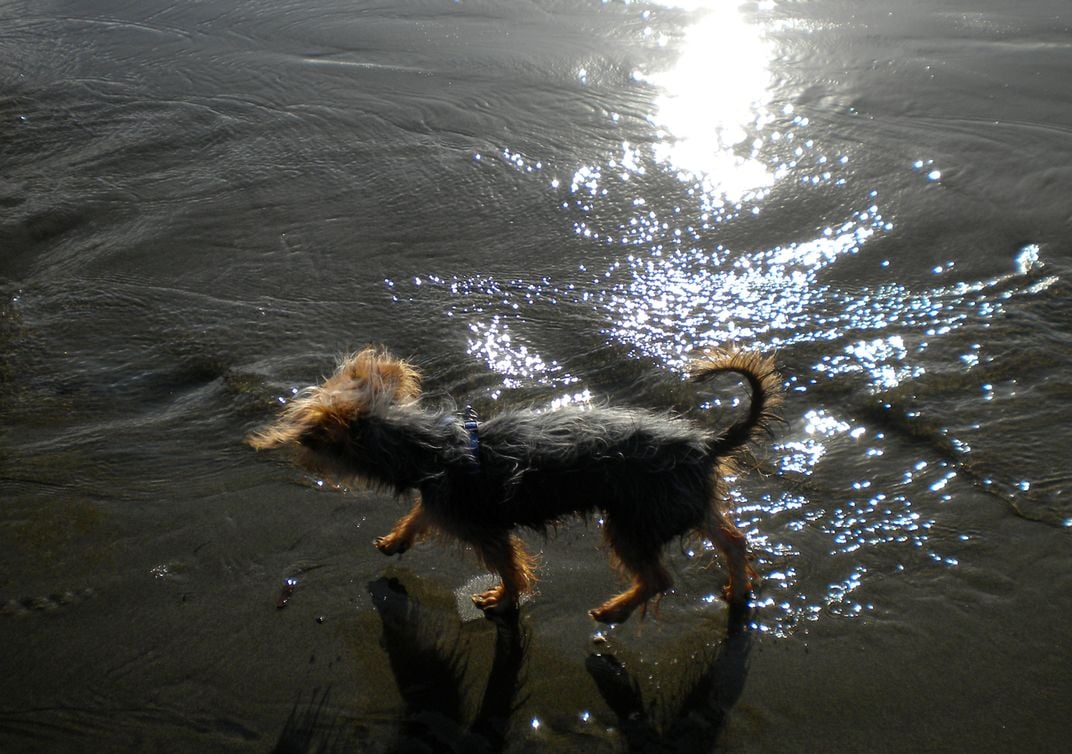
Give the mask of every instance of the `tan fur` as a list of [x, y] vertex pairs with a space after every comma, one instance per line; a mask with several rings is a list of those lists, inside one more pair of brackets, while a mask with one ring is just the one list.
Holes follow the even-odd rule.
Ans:
[[382, 348], [368, 347], [341, 359], [333, 375], [320, 385], [305, 388], [292, 399], [274, 424], [250, 435], [247, 439], [248, 445], [260, 450], [296, 444], [305, 433], [316, 431], [333, 441], [339, 441], [350, 423], [364, 415], [381, 411], [391, 404], [415, 403], [421, 395], [419, 372], [407, 362], [395, 359]]

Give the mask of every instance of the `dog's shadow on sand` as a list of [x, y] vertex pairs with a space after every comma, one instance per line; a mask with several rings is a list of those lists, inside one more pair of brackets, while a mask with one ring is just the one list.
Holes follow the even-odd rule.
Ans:
[[[457, 634], [444, 625], [442, 613], [422, 606], [397, 578], [380, 578], [367, 586], [383, 628], [382, 643], [405, 709], [393, 751], [501, 752], [508, 746], [512, 720], [524, 702], [527, 633], [515, 612], [494, 620], [495, 642], [489, 671], [470, 672], [470, 667], [487, 659], [469, 651]], [[614, 655], [605, 651], [589, 654], [584, 665], [603, 699], [617, 719], [616, 726], [628, 751], [653, 752], [704, 751], [714, 749], [727, 714], [742, 692], [747, 674], [751, 639], [746, 611], [731, 611], [726, 638], [691, 659], [692, 672], [668, 695], [660, 692], [658, 700], [647, 700], [640, 684]], [[348, 736], [310, 708], [304, 715], [292, 715], [275, 751], [321, 751], [348, 750]], [[466, 678], [487, 678], [481, 689]], [[326, 694], [319, 706], [327, 706]]]
[[735, 607], [729, 612], [726, 637], [716, 646], [702, 651], [689, 662], [690, 671], [677, 689], [656, 701], [647, 700], [638, 682], [613, 654], [593, 653], [586, 660], [586, 668], [596, 684], [602, 697], [617, 717], [619, 729], [625, 739], [629, 751], [650, 752], [687, 752], [710, 751], [715, 748], [727, 715], [742, 694], [748, 671], [752, 643], [749, 608]]
[[[464, 722], [467, 696], [463, 680], [467, 663], [453, 646], [443, 643], [444, 632], [434, 630], [439, 618], [422, 619], [422, 610], [396, 579], [381, 579], [368, 586], [384, 627], [384, 644], [400, 692], [408, 708], [400, 738], [411, 743], [419, 741], [434, 750], [501, 752], [506, 745], [511, 721], [520, 704], [527, 637], [516, 612], [495, 620], [495, 644], [491, 667], [476, 715], [468, 725]], [[605, 703], [617, 717], [617, 727], [630, 751], [700, 751], [714, 748], [729, 711], [741, 696], [747, 675], [751, 643], [747, 609], [735, 609], [730, 611], [725, 639], [696, 658], [691, 673], [671, 697], [660, 698], [658, 703], [647, 701], [639, 684], [612, 653], [591, 653], [584, 663]]]
[[429, 751], [496, 752], [504, 748], [511, 718], [518, 705], [516, 700], [520, 688], [526, 636], [515, 611], [495, 620], [495, 643], [491, 665], [484, 688], [472, 692], [481, 694], [479, 706], [469, 722], [467, 711], [470, 694], [465, 682], [468, 659], [441, 625], [441, 616], [433, 615], [410, 597], [404, 586], [395, 578], [381, 578], [369, 584], [369, 591], [383, 626], [383, 642], [397, 686], [407, 708], [400, 733], [400, 749], [422, 750], [422, 743]]

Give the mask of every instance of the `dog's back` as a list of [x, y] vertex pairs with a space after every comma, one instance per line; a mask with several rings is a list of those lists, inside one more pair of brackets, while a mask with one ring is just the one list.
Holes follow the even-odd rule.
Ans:
[[[636, 505], [662, 509], [671, 504], [680, 508], [686, 499], [699, 499], [698, 513], [703, 511], [710, 494], [715, 459], [709, 452], [712, 433], [687, 421], [638, 410], [603, 408], [566, 408], [544, 412], [524, 411], [503, 413], [479, 425], [478, 474], [459, 474], [445, 493], [463, 498], [452, 502], [501, 525], [541, 528], [570, 514], [613, 510]], [[438, 501], [429, 499], [430, 490], [424, 493], [427, 506], [435, 506]]]

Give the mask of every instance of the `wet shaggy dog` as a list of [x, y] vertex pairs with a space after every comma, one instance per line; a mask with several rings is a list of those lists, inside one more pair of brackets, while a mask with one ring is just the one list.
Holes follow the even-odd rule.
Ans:
[[631, 587], [589, 612], [598, 621], [617, 624], [671, 587], [671, 578], [661, 559], [667, 542], [694, 534], [714, 542], [728, 566], [729, 580], [723, 594], [731, 604], [743, 605], [752, 593], [745, 538], [728, 517], [724, 482], [742, 448], [768, 430], [781, 400], [781, 380], [771, 358], [734, 350], [709, 349], [690, 364], [691, 379], [698, 382], [719, 373], [736, 372], [750, 384], [751, 402], [744, 416], [720, 432], [682, 418], [623, 408], [571, 408], [507, 411], [480, 423], [421, 406], [420, 375], [412, 365], [378, 348], [367, 348], [342, 361], [333, 377], [298, 393], [274, 424], [248, 437], [253, 448], [290, 447], [303, 467], [339, 480], [357, 479], [400, 496], [418, 493], [411, 510], [375, 546], [386, 555], [402, 553], [423, 536], [439, 532], [471, 546], [485, 566], [502, 578], [500, 584], [471, 598], [486, 614], [515, 610], [521, 595], [533, 589], [535, 561], [514, 531], [520, 526], [543, 530], [572, 515], [602, 513], [605, 537], [619, 566], [631, 579]]

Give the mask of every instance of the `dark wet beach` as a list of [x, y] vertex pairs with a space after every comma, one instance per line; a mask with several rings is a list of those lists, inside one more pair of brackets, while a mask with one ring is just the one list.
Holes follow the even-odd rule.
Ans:
[[[470, 2], [25, 2], [0, 2], [0, 709], [0, 751], [1065, 751], [1072, 670], [1066, 624], [1072, 613], [1070, 194], [1072, 186], [1072, 10], [1064, 2], [810, 3]], [[776, 352], [789, 389], [784, 425], [733, 493], [762, 581], [744, 631], [733, 633], [710, 550], [673, 549], [674, 590], [649, 619], [604, 630], [585, 613], [618, 588], [593, 522], [526, 539], [542, 560], [540, 589], [514, 623], [485, 621], [467, 601], [487, 580], [473, 557], [433, 543], [388, 560], [370, 545], [404, 509], [379, 493], [341, 489], [241, 444], [293, 391], [332, 370], [335, 355], [376, 341], [420, 364], [433, 400], [448, 394], [486, 416], [502, 408], [608, 402], [656, 408], [679, 406], [687, 351], [725, 341]], [[726, 421], [741, 393], [726, 382], [709, 412]]]

